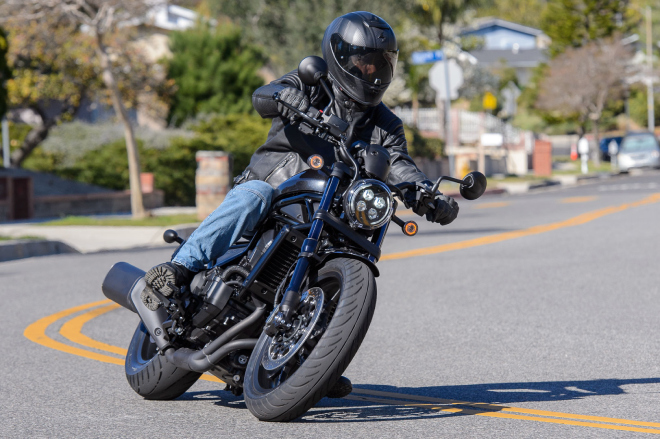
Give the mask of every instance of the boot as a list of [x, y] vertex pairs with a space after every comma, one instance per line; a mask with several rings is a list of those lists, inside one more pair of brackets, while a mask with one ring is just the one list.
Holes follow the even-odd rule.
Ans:
[[181, 265], [171, 262], [167, 262], [155, 266], [145, 273], [145, 280], [148, 286], [159, 292], [165, 297], [169, 297], [176, 291], [182, 287], [189, 284], [196, 273]]
[[351, 382], [347, 377], [341, 376], [337, 382], [330, 389], [326, 395], [326, 397], [331, 398], [342, 398], [348, 395], [352, 392], [352, 386]]

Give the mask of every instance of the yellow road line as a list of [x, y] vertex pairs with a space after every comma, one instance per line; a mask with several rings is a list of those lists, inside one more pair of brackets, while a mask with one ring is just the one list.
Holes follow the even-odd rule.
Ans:
[[52, 324], [63, 318], [67, 317], [80, 311], [106, 304], [111, 303], [109, 299], [71, 308], [40, 319], [27, 327], [24, 332], [25, 337], [34, 342], [49, 348], [91, 359], [111, 364], [124, 365], [124, 360], [71, 346], [52, 339], [46, 335], [46, 329]]
[[482, 203], [474, 206], [475, 209], [481, 209], [498, 208], [507, 206], [511, 204], [510, 202], [491, 202], [489, 203]]
[[380, 261], [406, 258], [440, 253], [496, 243], [518, 238], [544, 233], [564, 228], [576, 226], [584, 224], [605, 216], [632, 208], [660, 201], [660, 193], [656, 193], [639, 201], [601, 209], [583, 214], [563, 221], [542, 225], [536, 226], [526, 229], [492, 235], [459, 242], [394, 253], [386, 254], [381, 257]]
[[[398, 403], [402, 398], [404, 399], [423, 402], [430, 406], [447, 405], [458, 405], [476, 408], [480, 412], [484, 411], [501, 412], [510, 412], [559, 418], [565, 418], [577, 420], [632, 425], [636, 426], [653, 427], [660, 429], [660, 423], [655, 422], [635, 421], [625, 419], [573, 414], [560, 412], [511, 407], [497, 404], [483, 403], [477, 403], [455, 400], [405, 394], [393, 392], [387, 392], [363, 389], [354, 389], [353, 393], [369, 395], [380, 397], [394, 398]], [[383, 398], [382, 402], [387, 400]], [[455, 409], [461, 411], [463, 409]]]
[[[63, 336], [67, 339], [82, 346], [124, 356], [127, 354], [127, 349], [107, 344], [93, 339], [83, 334], [82, 331], [84, 325], [91, 320], [97, 317], [115, 309], [120, 308], [120, 305], [112, 303], [109, 305], [93, 309], [70, 320], [63, 324], [59, 332]], [[48, 347], [88, 358], [92, 358], [91, 357], [59, 348], [64, 345], [69, 348], [78, 350], [87, 353], [95, 354], [95, 353], [66, 345], [51, 339], [45, 335], [45, 327], [43, 335], [48, 339], [47, 344], [41, 343]], [[224, 383], [223, 381], [212, 375], [208, 374], [204, 374], [200, 379], [213, 382]], [[105, 361], [115, 364], [124, 365], [124, 360], [101, 355], [107, 359], [111, 358], [116, 361]], [[106, 304], [110, 301], [101, 301], [90, 305]], [[46, 327], [55, 322], [54, 321], [46, 325]], [[69, 314], [62, 317], [67, 317]]]
[[[579, 415], [563, 414], [566, 419], [562, 419], [534, 416], [521, 415], [509, 413], [503, 413], [504, 410], [500, 411], [479, 410], [440, 406], [436, 404], [412, 403], [404, 400], [386, 399], [375, 397], [364, 396], [360, 394], [361, 389], [356, 389], [353, 393], [345, 398], [352, 400], [373, 402], [378, 404], [397, 405], [408, 407], [416, 407], [456, 414], [471, 415], [542, 422], [613, 430], [660, 434], [660, 429], [643, 428], [628, 426], [639, 424], [652, 424], [650, 423], [638, 423], [634, 421], [620, 419], [606, 418], [601, 419], [611, 419], [616, 422], [607, 424], [603, 423], [588, 422], [571, 420], [574, 417], [579, 417]], [[507, 407], [507, 411], [524, 413], [526, 409]], [[555, 416], [550, 412], [536, 411], [542, 416]], [[404, 397], [409, 397], [411, 395], [395, 394]], [[629, 425], [613, 425], [615, 423], [629, 424]], [[460, 405], [474, 405], [471, 403], [463, 403]]]
[[67, 339], [83, 346], [116, 354], [124, 356], [127, 354], [127, 349], [114, 346], [95, 340], [83, 334], [82, 329], [85, 323], [97, 317], [120, 307], [118, 304], [112, 303], [112, 304], [98, 308], [92, 310], [76, 317], [64, 323], [59, 332], [63, 336]]
[[565, 198], [560, 201], [563, 203], [579, 203], [592, 201], [598, 198], [597, 196], [579, 196], [577, 197], [573, 197]]
[[[578, 421], [574, 419], [642, 426], [660, 427], [658, 423], [644, 422], [613, 418], [609, 418], [500, 406], [483, 403], [474, 403], [449, 400], [433, 399], [434, 404], [423, 403], [411, 404], [409, 402], [378, 398], [380, 402], [391, 403], [401, 403], [412, 406], [427, 407], [437, 410], [455, 413], [462, 413], [474, 415], [527, 420], [619, 430], [660, 434], [660, 430]], [[27, 327], [24, 332], [24, 336], [35, 343], [64, 352], [107, 363], [123, 365], [124, 360], [67, 345], [52, 339], [46, 335], [47, 328], [59, 320], [81, 311], [103, 305], [110, 305], [91, 310], [65, 323], [60, 330], [61, 334], [69, 340], [84, 346], [120, 355], [125, 354], [125, 349], [103, 343], [81, 334], [84, 324], [101, 315], [119, 307], [108, 300], [104, 300], [71, 308], [40, 319]], [[631, 208], [660, 201], [660, 192], [639, 201], [598, 210], [563, 221], [512, 232], [508, 232], [461, 242], [384, 255], [381, 260], [396, 259], [438, 253], [489, 244], [542, 233], [583, 224], [604, 216]], [[356, 389], [355, 393], [359, 393], [417, 400], [427, 398], [418, 396]], [[451, 407], [438, 407], [438, 404], [462, 405], [474, 407], [481, 410], [466, 409]], [[513, 412], [567, 419], [557, 419], [518, 415], [502, 412]], [[223, 382], [214, 376], [204, 375], [202, 379], [217, 382]], [[368, 399], [363, 396], [348, 397], [352, 399]]]

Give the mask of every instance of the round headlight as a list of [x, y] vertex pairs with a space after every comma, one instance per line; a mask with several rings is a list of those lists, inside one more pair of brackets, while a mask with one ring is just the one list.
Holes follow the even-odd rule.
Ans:
[[393, 199], [392, 194], [387, 185], [377, 180], [367, 179], [358, 181], [352, 185], [346, 193], [344, 200], [344, 211], [350, 223], [354, 228], [375, 229], [382, 227], [391, 218], [393, 211]]

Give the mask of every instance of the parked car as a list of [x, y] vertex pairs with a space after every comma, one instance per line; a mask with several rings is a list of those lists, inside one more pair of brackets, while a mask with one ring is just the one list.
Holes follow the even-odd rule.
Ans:
[[620, 148], [623, 137], [619, 136], [613, 137], [606, 137], [601, 139], [599, 144], [601, 159], [605, 161], [610, 161], [609, 146], [611, 141], [614, 140], [619, 148]]
[[620, 146], [618, 156], [618, 165], [621, 172], [627, 172], [630, 168], [653, 167], [660, 168], [660, 145], [653, 133], [647, 132], [627, 133]]

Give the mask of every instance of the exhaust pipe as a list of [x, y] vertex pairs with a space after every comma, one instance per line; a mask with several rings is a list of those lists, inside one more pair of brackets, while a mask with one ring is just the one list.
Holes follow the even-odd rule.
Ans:
[[167, 311], [162, 307], [154, 311], [148, 309], [142, 301], [140, 296], [146, 285], [144, 278], [145, 272], [142, 270], [130, 264], [123, 262], [119, 262], [112, 267], [104, 279], [102, 286], [102, 291], [106, 297], [127, 309], [138, 314], [144, 325], [158, 347], [162, 352], [171, 347], [166, 331], [162, 327], [163, 323], [168, 319]]
[[135, 307], [130, 299], [131, 293], [140, 281], [145, 275], [144, 271], [130, 264], [123, 262], [115, 263], [107, 274], [102, 285], [102, 291], [107, 298], [117, 303], [123, 307], [137, 314]]
[[175, 366], [197, 372], [205, 372], [211, 369], [223, 358], [231, 352], [241, 349], [253, 349], [258, 339], [242, 339], [231, 341], [231, 339], [260, 321], [266, 310], [266, 304], [262, 303], [258, 303], [258, 307], [246, 318], [225, 332], [206, 346], [200, 350], [194, 350], [186, 348], [182, 348], [175, 350], [171, 349], [164, 352], [168, 361], [172, 362]]
[[163, 323], [170, 317], [164, 307], [160, 307], [155, 311], [149, 310], [143, 303], [140, 296], [146, 285], [144, 279], [145, 271], [123, 261], [114, 265], [105, 277], [102, 286], [103, 293], [106, 297], [127, 309], [138, 314], [160, 351], [165, 354], [166, 358], [177, 367], [196, 372], [205, 372], [213, 368], [217, 362], [233, 351], [245, 349], [253, 349], [258, 339], [242, 339], [229, 341], [259, 322], [263, 317], [266, 311], [266, 304], [256, 301], [257, 307], [249, 316], [229, 329], [201, 350], [194, 350], [186, 348], [175, 349], [170, 345], [167, 333], [162, 327]]

